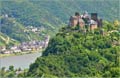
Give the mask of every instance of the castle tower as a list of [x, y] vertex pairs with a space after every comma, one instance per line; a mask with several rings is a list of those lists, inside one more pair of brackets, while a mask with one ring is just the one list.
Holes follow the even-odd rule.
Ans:
[[81, 29], [82, 28], [83, 28], [85, 24], [80, 15], [77, 11], [75, 14], [75, 16], [71, 16], [69, 22], [70, 20], [69, 25], [70, 26], [75, 26], [79, 25]]
[[76, 16], [72, 16], [70, 17], [69, 26], [76, 26], [78, 23], [78, 18]]
[[98, 19], [98, 17], [97, 13], [91, 13], [91, 19], [95, 21], [99, 20]]

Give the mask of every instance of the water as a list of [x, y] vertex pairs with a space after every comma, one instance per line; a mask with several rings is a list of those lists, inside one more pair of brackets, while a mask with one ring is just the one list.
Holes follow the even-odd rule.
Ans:
[[29, 65], [35, 61], [37, 57], [41, 56], [43, 54], [41, 53], [37, 53], [39, 52], [36, 53], [28, 54], [16, 56], [12, 56], [8, 57], [0, 58], [0, 69], [2, 67], [6, 67], [7, 70], [11, 64], [12, 65], [15, 67], [13, 68], [19, 68], [19, 67], [23, 69], [28, 68], [29, 68]]

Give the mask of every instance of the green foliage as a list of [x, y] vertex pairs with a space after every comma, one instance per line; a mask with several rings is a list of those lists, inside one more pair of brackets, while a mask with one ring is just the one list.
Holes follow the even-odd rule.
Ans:
[[14, 71], [14, 66], [9, 66], [9, 70], [12, 71]]
[[16, 45], [20, 42], [19, 41], [12, 39], [6, 35], [0, 32], [0, 46], [9, 46]]
[[[106, 35], [102, 35], [100, 32], [100, 29], [96, 30], [99, 33], [91, 33], [91, 31], [89, 31], [85, 33], [84, 34], [82, 30], [76, 30], [75, 28], [67, 27], [63, 27], [57, 35], [51, 39], [48, 46], [44, 52], [42, 57], [38, 57], [35, 62], [31, 64], [29, 70], [27, 71], [24, 70], [22, 73], [16, 74], [14, 73], [18, 70], [14, 70], [14, 66], [10, 66], [8, 71], [5, 71], [5, 68], [0, 69], [1, 77], [48, 77], [52, 78], [57, 77], [119, 77], [119, 70], [120, 72], [119, 63], [119, 59], [120, 44], [115, 44], [114, 42], [120, 43], [119, 42], [119, 32], [117, 29], [115, 32], [109, 33], [105, 32], [107, 33]], [[107, 26], [105, 23], [104, 27], [107, 31]], [[119, 28], [119, 27], [116, 26], [115, 29], [111, 30], [112, 31]], [[22, 69], [18, 69], [19, 72]], [[111, 24], [112, 26], [114, 25], [112, 24]]]
[[[113, 42], [112, 38], [117, 38], [115, 39], [118, 43], [119, 41], [119, 35], [113, 34], [116, 32], [111, 33], [108, 35], [109, 33], [103, 36], [103, 35], [99, 33], [95, 33], [87, 32], [86, 35], [80, 31], [77, 30], [69, 27], [65, 27], [60, 30], [60, 32], [55, 37], [51, 39], [49, 44], [47, 48], [43, 53], [43, 56], [36, 59], [35, 63], [34, 63], [30, 65], [30, 68], [27, 74], [27, 76], [36, 77], [40, 77], [42, 76], [47, 77], [51, 76], [64, 77], [119, 77], [119, 70], [120, 72], [119, 63], [119, 58], [120, 44], [114, 44], [113, 46], [114, 40]], [[107, 29], [105, 30], [108, 30], [109, 29], [103, 26], [108, 26], [106, 25], [102, 26]], [[100, 32], [100, 28], [96, 31]], [[114, 28], [116, 29], [120, 27], [116, 27]], [[114, 29], [110, 29], [111, 31], [114, 30]], [[111, 26], [114, 26], [112, 23]], [[116, 31], [118, 31], [117, 29]]]
[[[26, 74], [26, 70], [25, 72], [18, 75], [18, 77], [24, 76], [27, 77], [52, 77], [50, 78], [57, 77], [119, 77], [119, 72], [120, 70], [118, 66], [119, 66], [119, 59], [120, 61], [119, 54], [120, 49], [119, 40], [120, 33], [118, 30], [118, 25], [114, 26], [113, 25], [113, 24], [106, 21], [105, 20], [103, 28], [105, 31], [107, 35], [103, 36], [100, 34], [99, 30], [95, 31], [94, 33], [90, 32], [85, 33], [80, 30], [78, 32], [78, 27], [73, 28], [67, 27], [62, 28], [58, 34], [53, 38], [51, 39], [49, 44], [47, 48], [43, 53], [43, 56], [38, 58], [35, 62], [36, 63], [31, 64], [28, 72]], [[0, 11], [1, 9], [0, 16], [1, 24], [0, 28], [2, 28], [2, 33], [8, 36], [21, 42], [30, 40], [28, 38], [29, 35], [32, 39], [40, 39], [39, 34], [31, 33], [33, 32], [26, 33], [24, 32], [25, 26], [34, 26], [38, 27], [43, 26], [47, 30], [40, 32], [45, 34], [48, 33], [51, 35], [59, 29], [62, 24], [68, 22], [65, 20], [68, 20], [70, 16], [74, 14], [74, 12], [78, 11], [82, 12], [86, 10], [91, 13], [92, 12], [96, 12], [104, 19], [112, 20], [117, 19], [119, 20], [118, 16], [119, 12], [119, 2], [118, 0], [114, 1], [112, 0], [102, 1], [92, 0], [88, 1], [78, 0], [59, 0], [55, 0], [51, 1], [47, 0], [43, 1], [43, 0], [38, 1], [26, 0], [18, 0], [6, 1], [2, 0], [1, 2]], [[0, 77], [15, 77], [15, 71], [12, 66], [9, 71], [5, 71], [4, 68], [0, 71], [1, 75]], [[4, 40], [0, 38], [0, 45], [4, 45], [5, 44]], [[8, 18], [4, 18], [1, 16], [5, 14], [8, 14]], [[119, 32], [110, 32], [113, 30], [117, 30]]]
[[[85, 11], [87, 11], [91, 13], [93, 12], [97, 12], [99, 15], [101, 17], [106, 20], [106, 19], [111, 21], [117, 19], [119, 20], [118, 16], [119, 12], [118, 13], [119, 9], [118, 3], [120, 2], [118, 0], [114, 1], [110, 0], [104, 1], [99, 1], [89, 0], [91, 1], [75, 0], [77, 1], [69, 0], [70, 1], [66, 0], [67, 1], [62, 0], [58, 1], [59, 0], [51, 0], [53, 1], [45, 0], [46, 1], [40, 0], [33, 1], [31, 0], [21, 0], [19, 1], [15, 0], [7, 1], [1, 0], [0, 13], [0, 17], [1, 23], [5, 23], [6, 24], [2, 24], [2, 32], [3, 32], [12, 38], [13, 38], [19, 41], [24, 41], [28, 40], [27, 36], [28, 36], [27, 34], [23, 32], [25, 26], [32, 26], [39, 27], [43, 26], [45, 29], [45, 31], [39, 33], [46, 34], [46, 33], [48, 34], [52, 36], [53, 36], [56, 31], [64, 24], [66, 24], [70, 16], [74, 14], [74, 12], [79, 11], [82, 13]], [[9, 21], [6, 21], [3, 19], [2, 18], [3, 15], [7, 15], [6, 14], [8, 15]], [[37, 36], [40, 36], [38, 35], [33, 36], [32, 34], [32, 38], [33, 40], [36, 36], [36, 39], [41, 39]], [[113, 28], [110, 28], [110, 25], [108, 25], [108, 26], [110, 29], [107, 30], [111, 30]], [[115, 23], [116, 24], [118, 24], [117, 20]], [[14, 22], [16, 24], [14, 24], [10, 22]], [[39, 35], [42, 37], [44, 36]], [[14, 19], [14, 20], [12, 19], [13, 17]], [[78, 29], [77, 27], [76, 29]], [[1, 42], [0, 44], [2, 44]]]
[[[41, 38], [42, 36], [40, 38], [40, 32], [37, 33], [29, 31], [30, 32], [25, 32], [26, 29], [25, 26], [18, 22], [13, 18], [3, 18], [5, 17], [1, 18], [2, 23], [1, 24], [1, 29], [2, 29], [0, 33], [2, 33], [8, 36], [13, 39], [18, 41], [21, 42], [32, 40], [39, 40], [43, 38]], [[3, 42], [2, 39], [1, 41]]]

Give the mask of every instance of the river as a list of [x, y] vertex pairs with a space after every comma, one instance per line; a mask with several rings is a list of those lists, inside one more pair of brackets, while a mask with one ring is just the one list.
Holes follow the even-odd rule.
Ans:
[[7, 70], [11, 64], [12, 65], [13, 65], [15, 69], [20, 67], [22, 69], [29, 68], [29, 65], [35, 61], [37, 57], [41, 56], [43, 54], [39, 52], [40, 53], [36, 52], [36, 53], [28, 54], [16, 56], [12, 56], [0, 58], [0, 69], [2, 67], [6, 67]]

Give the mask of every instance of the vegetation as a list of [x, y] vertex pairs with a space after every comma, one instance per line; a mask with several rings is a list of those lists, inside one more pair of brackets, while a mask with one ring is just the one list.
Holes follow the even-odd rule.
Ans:
[[36, 33], [32, 32], [28, 31], [30, 32], [25, 32], [26, 29], [25, 26], [16, 21], [14, 18], [8, 18], [2, 17], [1, 20], [1, 30], [2, 28], [1, 32], [16, 40], [21, 42], [30, 40], [34, 39], [35, 40], [40, 40], [41, 38], [39, 35], [40, 32]]
[[[9, 39], [15, 39], [17, 44], [17, 42], [21, 42], [29, 40], [28, 36], [31, 36], [31, 40], [36, 39], [36, 40], [41, 39], [42, 36], [38, 34], [32, 32], [26, 33], [22, 30], [24, 30], [26, 26], [43, 27], [45, 28], [45, 31], [39, 32], [40, 33], [53, 35], [54, 32], [57, 32], [58, 29], [66, 23], [70, 16], [71, 15], [76, 11], [80, 11], [82, 13], [86, 10], [91, 13], [92, 12], [97, 12], [103, 19], [111, 21], [115, 20], [112, 24], [112, 22], [104, 21], [104, 23], [103, 28], [99, 28], [93, 31], [89, 31], [85, 32], [78, 27], [65, 27], [61, 28], [57, 34], [52, 38], [51, 39], [48, 46], [44, 52], [42, 57], [38, 57], [35, 62], [31, 64], [29, 69], [16, 74], [17, 71], [21, 71], [21, 69], [15, 70], [14, 66], [10, 66], [8, 70], [5, 70], [4, 66], [0, 71], [0, 77], [52, 77], [50, 78], [57, 77], [119, 77], [120, 73], [119, 62], [120, 64], [120, 28], [119, 21], [117, 20], [120, 20], [118, 17], [119, 12], [119, 1], [117, 0], [116, 1], [110, 0], [103, 1], [91, 0], [87, 1], [79, 0], [55, 0], [51, 1], [47, 0], [43, 1], [43, 0], [39, 1], [25, 0], [18, 0], [6, 1], [2, 0], [1, 2], [0, 11], [1, 9], [0, 15], [1, 25], [0, 27], [2, 30], [0, 34], [0, 45], [6, 45], [5, 41], [1, 37], [1, 35], [8, 36], [11, 38]], [[8, 14], [8, 18], [3, 18], [3, 16], [1, 16], [6, 14]], [[11, 41], [10, 41], [11, 44], [15, 42]]]
[[[67, 1], [61, 0], [51, 0], [53, 1], [45, 0], [46, 1], [40, 0], [35, 1], [29, 0], [23, 0], [17, 1], [19, 0], [13, 0], [7, 1], [1, 0], [0, 11], [0, 19], [2, 24], [1, 26], [3, 27], [0, 27], [2, 30], [1, 32], [7, 35], [11, 38], [12, 38], [21, 42], [24, 41], [29, 40], [28, 36], [32, 36], [31, 39], [32, 41], [34, 38], [38, 40], [41, 39], [45, 35], [43, 34], [48, 34], [52, 36], [55, 35], [55, 34], [62, 25], [68, 23], [67, 21], [71, 15], [73, 15], [75, 11], [80, 11], [82, 14], [85, 10], [91, 13], [92, 12], [97, 12], [100, 16], [102, 18], [106, 20], [106, 19], [111, 21], [117, 19], [118, 19], [119, 9], [119, 5], [116, 5], [119, 3], [118, 0], [114, 1], [113, 0], [101, 1], [97, 1], [92, 0], [88, 1], [78, 0], [75, 1], [71, 0], [65, 0]], [[43, 27], [45, 28], [45, 30], [40, 32], [37, 34], [29, 32], [30, 33], [24, 33], [23, 30], [24, 30], [26, 26]], [[8, 19], [4, 19], [2, 16], [4, 15], [8, 15]], [[65, 2], [65, 6], [64, 4]]]
[[7, 45], [11, 46], [9, 45], [15, 45], [19, 44], [19, 41], [9, 38], [8, 36], [0, 32], [0, 46], [9, 46]]
[[[119, 56], [120, 46], [120, 29], [119, 31], [120, 26], [114, 26], [114, 23], [109, 23], [111, 22], [104, 21], [104, 24], [102, 29], [104, 29], [104, 36], [101, 32], [101, 28], [99, 28], [94, 31], [87, 31], [86, 34], [83, 30], [72, 27], [64, 27], [59, 30], [59, 33], [55, 34], [57, 35], [51, 39], [49, 44], [47, 48], [43, 53], [43, 56], [36, 59], [35, 63], [31, 64], [29, 70], [28, 70], [17, 75], [16, 75], [13, 73], [9, 74], [9, 75], [3, 74], [5, 78], [6, 77], [11, 77], [9, 76], [17, 77], [15, 76], [22, 77], [52, 77], [50, 78], [57, 77], [119, 77], [120, 73], [118, 72], [120, 71], [119, 64], [120, 60]], [[13, 66], [8, 70], [12, 71]], [[3, 71], [2, 68], [1, 71]]]
[[[30, 68], [27, 76], [37, 76], [35, 77], [41, 76], [44, 74], [45, 77], [53, 76], [62, 77], [103, 77], [119, 77], [120, 75], [119, 60], [120, 60], [119, 56], [120, 46], [120, 31], [118, 31], [119, 26], [115, 27], [112, 23], [106, 22], [105, 22], [103, 27], [105, 31], [103, 31], [107, 34], [103, 36], [100, 32], [101, 29], [98, 29], [93, 32], [89, 31], [85, 33], [81, 30], [75, 30], [75, 28], [63, 27], [60, 31], [55, 37], [51, 39], [49, 45], [45, 51], [43, 52], [43, 56], [36, 59], [35, 63], [34, 63], [30, 65]], [[112, 31], [115, 30], [118, 32], [107, 33], [108, 32]], [[118, 44], [114, 43], [117, 42]]]
[[9, 66], [9, 68], [7, 69], [4, 67], [1, 68], [0, 72], [0, 76], [1, 78], [10, 77], [19, 77], [19, 76], [23, 77], [24, 75], [28, 70], [26, 69], [22, 70], [21, 68], [15, 69], [14, 70], [14, 66]]
[[[120, 57], [119, 59], [120, 43], [120, 32], [118, 29], [120, 26], [115, 27], [112, 23], [106, 22], [105, 22], [103, 27], [105, 31], [103, 31], [107, 34], [103, 36], [100, 32], [101, 29], [98, 29], [93, 32], [89, 31], [86, 33], [80, 30], [74, 30], [77, 28], [66, 27], [62, 28], [58, 34], [53, 38], [51, 39], [49, 44], [47, 48], [43, 53], [43, 56], [36, 59], [35, 63], [34, 63], [30, 65], [30, 68], [28, 73], [27, 76], [38, 77], [40, 77], [44, 75], [46, 77], [119, 77], [120, 73], [119, 74], [120, 69], [119, 67], [119, 63]], [[106, 33], [108, 32], [112, 31], [115, 30], [118, 32]]]

